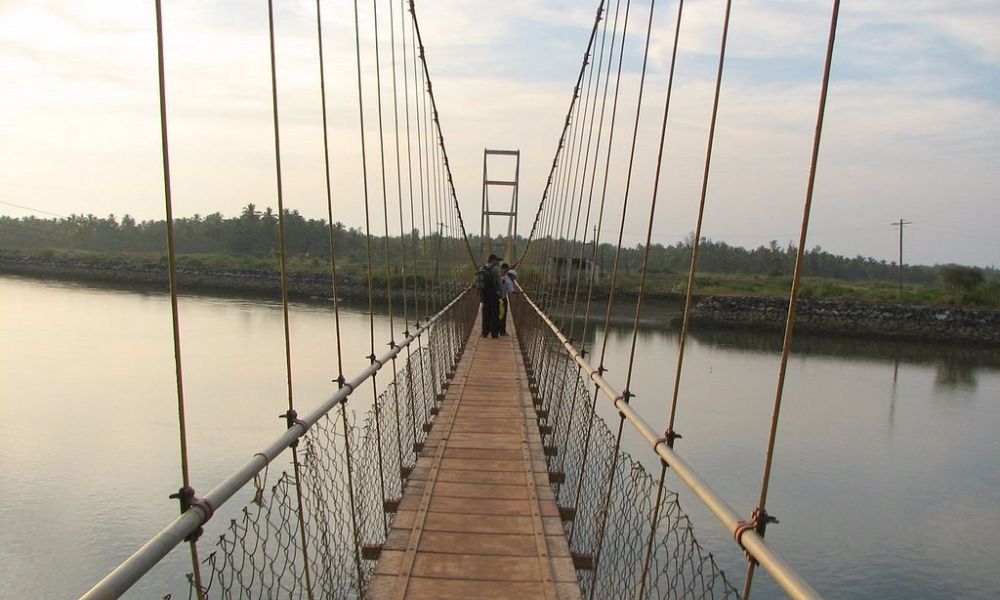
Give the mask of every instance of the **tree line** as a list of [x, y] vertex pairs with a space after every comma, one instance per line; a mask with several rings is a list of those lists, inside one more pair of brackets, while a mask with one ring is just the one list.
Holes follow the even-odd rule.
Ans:
[[[32, 216], [19, 218], [0, 216], [0, 247], [7, 249], [32, 249], [45, 248], [113, 252], [158, 253], [165, 249], [166, 223], [162, 220], [137, 221], [129, 215], [100, 217], [90, 214], [46, 219]], [[270, 257], [278, 251], [278, 215], [269, 207], [262, 210], [249, 203], [238, 216], [226, 218], [220, 212], [175, 219], [174, 227], [177, 252], [184, 254], [229, 254], [239, 256]], [[776, 277], [790, 275], [794, 266], [796, 247], [790, 243], [783, 247], [775, 241], [749, 249], [703, 237], [700, 247], [698, 269], [705, 273], [762, 275]], [[861, 256], [847, 257], [833, 254], [817, 246], [804, 253], [804, 275], [851, 281], [896, 281], [900, 271], [894, 262]], [[285, 210], [286, 249], [290, 255], [329, 259], [329, 229], [325, 219], [308, 219], [295, 210]], [[980, 269], [955, 265], [904, 265], [903, 282], [922, 284], [946, 283], [962, 277], [990, 281], [1000, 280], [1000, 271], [994, 268]], [[689, 238], [672, 245], [653, 244], [649, 251], [649, 273], [665, 275], [686, 273], [689, 267], [693, 238]], [[337, 260], [350, 264], [367, 261], [368, 240], [362, 230], [336, 222], [334, 226]], [[645, 253], [643, 244], [622, 249], [618, 268], [627, 273], [640, 271]], [[614, 245], [601, 243], [596, 256], [597, 267], [606, 275], [610, 274], [616, 251]], [[402, 242], [398, 236], [389, 236], [390, 260], [399, 258], [400, 245], [421, 241], [420, 231], [414, 230]], [[384, 261], [385, 237], [372, 237], [372, 260]], [[424, 250], [433, 252], [442, 232], [435, 232], [422, 241], [432, 244]], [[581, 247], [567, 244], [562, 251], [569, 256], [579, 256]], [[478, 252], [481, 240], [476, 236], [469, 236], [473, 251]], [[550, 239], [532, 242], [560, 249], [559, 244]], [[519, 237], [514, 241], [515, 253], [525, 245], [526, 240]], [[494, 248], [503, 248], [503, 240], [494, 240]], [[594, 256], [592, 246], [585, 250], [585, 257]]]

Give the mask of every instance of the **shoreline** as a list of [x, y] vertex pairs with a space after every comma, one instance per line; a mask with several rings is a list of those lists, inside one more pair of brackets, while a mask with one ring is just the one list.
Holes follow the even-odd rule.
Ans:
[[[995, 346], [1000, 344], [1000, 310], [826, 300], [800, 300], [796, 304], [795, 331], [803, 333], [933, 342], [957, 343]], [[691, 324], [702, 328], [751, 329], [765, 331], [783, 331], [787, 320], [788, 300], [784, 298], [774, 298], [735, 296], [712, 296], [698, 303], [692, 311]]]
[[[796, 332], [867, 338], [1000, 346], [1000, 310], [829, 300], [800, 300], [797, 305]], [[0, 253], [0, 274], [40, 279], [90, 283], [119, 288], [167, 291], [167, 267], [160, 261], [98, 263], [85, 260]], [[750, 296], [705, 296], [698, 299], [691, 315], [691, 326], [700, 329], [744, 329], [775, 332], [784, 330], [788, 299]], [[278, 271], [178, 266], [178, 281], [183, 292], [203, 295], [280, 300], [280, 276]], [[332, 300], [332, 287], [329, 273], [290, 272], [288, 276], [289, 299], [312, 304], [327, 303]], [[675, 294], [647, 296], [641, 325], [671, 328], [677, 327], [683, 311], [683, 297]], [[337, 274], [337, 299], [351, 306], [368, 302], [367, 281]], [[613, 316], [613, 322], [631, 322], [636, 293], [617, 292], [618, 301], [629, 310]], [[595, 297], [591, 315], [603, 318], [606, 308], [606, 298]], [[388, 300], [384, 290], [376, 289], [372, 299], [380, 305]]]

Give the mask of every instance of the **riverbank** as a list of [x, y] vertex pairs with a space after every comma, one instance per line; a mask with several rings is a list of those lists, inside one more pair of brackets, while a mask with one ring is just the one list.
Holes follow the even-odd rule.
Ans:
[[[169, 286], [167, 264], [162, 260], [134, 258], [123, 260], [106, 259], [98, 261], [80, 257], [58, 255], [46, 256], [24, 254], [13, 252], [0, 252], [0, 273], [28, 277], [99, 284], [116, 287], [150, 289], [167, 291]], [[281, 297], [280, 276], [279, 271], [250, 268], [219, 268], [179, 264], [177, 268], [178, 284], [183, 291], [202, 294], [275, 299]], [[328, 301], [333, 297], [330, 273], [290, 272], [288, 278], [289, 299], [301, 301]], [[337, 297], [351, 303], [368, 301], [368, 286], [366, 280], [347, 275], [337, 275]], [[386, 300], [384, 286], [374, 286], [373, 299], [381, 303]]]
[[[955, 342], [1000, 345], [1000, 314], [998, 310], [839, 301], [799, 300], [797, 305], [795, 327], [797, 332], [945, 342]], [[788, 299], [733, 296], [713, 296], [698, 303], [692, 312], [691, 321], [694, 326], [705, 327], [740, 328], [776, 331], [784, 329], [788, 310]]]
[[[831, 300], [799, 300], [796, 327], [797, 332], [873, 338], [1000, 345], [1000, 310]], [[84, 256], [55, 254], [51, 256], [4, 251], [0, 253], [0, 274], [88, 283], [133, 289], [168, 290], [166, 262], [155, 258], [91, 259]], [[692, 314], [692, 326], [698, 328], [731, 328], [764, 331], [782, 331], [787, 313], [787, 299], [750, 296], [727, 295], [698, 298]], [[280, 299], [280, 276], [276, 270], [256, 268], [213, 267], [182, 262], [178, 267], [179, 285], [184, 293], [259, 298], [271, 300]], [[683, 312], [683, 295], [671, 293], [654, 293], [645, 298], [640, 326], [664, 328], [677, 325]], [[291, 271], [288, 278], [290, 300], [329, 303], [332, 293], [330, 273]], [[368, 298], [367, 278], [337, 273], [337, 297], [349, 304], [367, 303]], [[631, 323], [634, 316], [635, 293], [621, 292], [618, 296], [612, 322]], [[597, 296], [591, 307], [591, 317], [603, 321], [607, 299]], [[384, 282], [375, 286], [373, 300], [381, 305], [386, 301]]]

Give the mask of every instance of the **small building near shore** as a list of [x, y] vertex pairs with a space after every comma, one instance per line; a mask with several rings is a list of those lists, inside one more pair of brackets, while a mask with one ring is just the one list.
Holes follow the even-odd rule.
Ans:
[[547, 278], [551, 281], [562, 283], [568, 281], [578, 281], [585, 282], [589, 281], [592, 274], [599, 278], [600, 276], [599, 268], [595, 265], [593, 260], [586, 258], [553, 256], [548, 259], [546, 267]]

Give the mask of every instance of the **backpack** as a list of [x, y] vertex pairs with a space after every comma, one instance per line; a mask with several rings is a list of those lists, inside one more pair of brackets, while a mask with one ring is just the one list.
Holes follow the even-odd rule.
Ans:
[[479, 291], [484, 291], [493, 289], [493, 281], [491, 275], [491, 266], [488, 264], [480, 268], [475, 275], [475, 286]]

